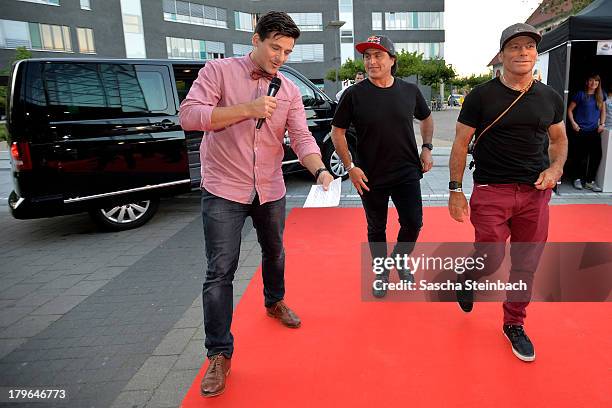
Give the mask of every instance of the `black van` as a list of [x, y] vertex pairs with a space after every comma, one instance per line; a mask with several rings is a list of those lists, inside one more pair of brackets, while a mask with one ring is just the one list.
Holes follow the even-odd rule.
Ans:
[[[31, 59], [15, 62], [10, 76], [7, 109], [7, 121], [14, 187], [8, 202], [12, 215], [19, 219], [46, 217], [88, 211], [97, 223], [110, 230], [122, 230], [140, 226], [148, 221], [156, 211], [160, 196], [179, 194], [198, 188], [200, 183], [199, 146], [203, 132], [183, 131], [178, 122], [178, 108], [205, 62], [176, 60], [58, 59]], [[302, 94], [308, 125], [321, 149], [326, 164], [335, 176], [346, 176], [346, 172], [333, 148], [330, 133], [335, 103], [306, 78], [292, 68], [281, 67], [283, 74], [297, 84]], [[283, 169], [285, 173], [303, 170], [286, 137]]]

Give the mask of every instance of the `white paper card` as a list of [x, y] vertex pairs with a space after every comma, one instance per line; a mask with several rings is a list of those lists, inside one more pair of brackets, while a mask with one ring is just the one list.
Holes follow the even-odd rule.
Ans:
[[340, 200], [342, 178], [336, 178], [331, 182], [327, 191], [324, 190], [322, 185], [313, 185], [308, 195], [303, 207], [305, 208], [312, 207], [332, 207], [339, 206]]

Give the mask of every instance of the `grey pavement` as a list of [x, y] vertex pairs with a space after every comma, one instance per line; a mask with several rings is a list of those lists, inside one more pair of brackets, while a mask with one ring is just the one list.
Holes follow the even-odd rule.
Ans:
[[[158, 214], [147, 224], [139, 229], [117, 233], [100, 233], [85, 214], [35, 220], [14, 220], [8, 212], [6, 200], [11, 189], [10, 172], [7, 168], [6, 151], [0, 148], [0, 181], [0, 337], [0, 387], [43, 387], [66, 388], [68, 401], [53, 403], [6, 403], [0, 395], [0, 406], [134, 407], [178, 407], [204, 360], [201, 296], [204, 258], [198, 193], [163, 200]], [[439, 135], [434, 152], [435, 167], [421, 181], [424, 206], [446, 206], [448, 176], [447, 163], [454, 125], [458, 110], [433, 112]], [[244, 227], [239, 264], [234, 283], [234, 304], [238, 303], [261, 261], [260, 250], [252, 224], [248, 220]], [[560, 194], [553, 197], [553, 204], [578, 203], [612, 204], [612, 194], [572, 190], [571, 186], [561, 185]], [[307, 173], [286, 176], [288, 210], [302, 206], [312, 181]], [[359, 196], [349, 180], [342, 184], [341, 207], [361, 207]], [[464, 179], [467, 193], [471, 192], [471, 175], [467, 169]]]

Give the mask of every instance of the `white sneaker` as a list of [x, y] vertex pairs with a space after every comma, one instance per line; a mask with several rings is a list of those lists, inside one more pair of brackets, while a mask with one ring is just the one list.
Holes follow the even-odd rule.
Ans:
[[595, 181], [591, 181], [593, 182], [587, 182], [584, 187], [593, 191], [594, 192], [602, 192], [602, 188], [597, 185]]
[[582, 190], [583, 188], [582, 183], [580, 179], [576, 179], [575, 181], [574, 179], [573, 185], [575, 189]]

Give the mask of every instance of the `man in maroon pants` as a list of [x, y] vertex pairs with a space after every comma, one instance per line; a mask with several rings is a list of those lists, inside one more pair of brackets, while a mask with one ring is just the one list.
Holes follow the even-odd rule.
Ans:
[[[475, 229], [475, 257], [487, 253], [486, 266], [483, 272], [470, 271], [458, 276], [458, 283], [464, 283], [495, 272], [503, 260], [505, 242], [511, 238], [511, 259], [510, 282], [524, 281], [529, 290], [517, 294], [509, 292], [503, 306], [504, 314], [503, 331], [510, 342], [515, 356], [524, 361], [532, 361], [536, 358], [534, 348], [523, 327], [531, 292], [531, 285], [548, 232], [550, 192], [560, 178], [567, 154], [567, 140], [563, 118], [563, 100], [552, 88], [533, 80], [532, 73], [537, 57], [537, 44], [542, 37], [533, 27], [526, 24], [515, 24], [504, 30], [500, 40], [500, 56], [503, 62], [503, 75], [473, 89], [464, 102], [456, 127], [456, 136], [450, 157], [449, 210], [452, 217], [462, 223], [468, 216]], [[468, 146], [474, 134], [477, 141], [473, 155], [476, 165], [474, 176], [474, 187], [469, 206], [461, 188]], [[464, 285], [456, 294], [461, 309], [469, 313], [473, 306], [473, 292]], [[496, 123], [483, 133], [522, 93], [523, 95]]]

